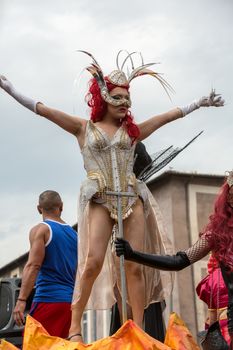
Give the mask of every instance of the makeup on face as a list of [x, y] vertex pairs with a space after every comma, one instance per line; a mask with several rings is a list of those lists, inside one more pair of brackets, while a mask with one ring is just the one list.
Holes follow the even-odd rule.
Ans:
[[130, 95], [127, 89], [120, 87], [115, 87], [110, 93], [111, 99], [116, 103], [109, 103], [117, 107], [123, 107], [130, 108], [131, 106], [131, 102]]

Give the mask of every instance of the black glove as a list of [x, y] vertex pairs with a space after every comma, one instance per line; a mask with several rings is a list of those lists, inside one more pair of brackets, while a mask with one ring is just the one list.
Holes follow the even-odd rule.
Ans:
[[117, 238], [115, 242], [116, 253], [118, 257], [119, 256], [124, 255], [125, 259], [131, 260], [131, 259], [133, 256], [134, 252], [130, 245], [128, 241], [127, 241], [122, 238]]
[[147, 254], [136, 251], [133, 250], [130, 245], [127, 241], [123, 239], [118, 238], [115, 242], [116, 248], [116, 254], [119, 256], [123, 254], [125, 257], [125, 259], [131, 260], [148, 266], [163, 270], [172, 271], [178, 271], [190, 265], [190, 262], [185, 252], [179, 252], [175, 255], [159, 255]]

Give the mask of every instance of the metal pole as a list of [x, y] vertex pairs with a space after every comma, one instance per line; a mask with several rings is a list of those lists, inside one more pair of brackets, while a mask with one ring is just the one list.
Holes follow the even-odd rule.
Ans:
[[[131, 193], [132, 192], [122, 192], [110, 191], [106, 191], [106, 194], [111, 196], [115, 196], [117, 197], [117, 201], [118, 221], [118, 227], [119, 237], [122, 238], [124, 237], [123, 233], [123, 229], [122, 208], [122, 197], [136, 197], [136, 195]], [[124, 255], [120, 255], [120, 273], [121, 285], [122, 305], [122, 319], [123, 323], [126, 322], [127, 318], [127, 308], [126, 301], [127, 297], [126, 286], [126, 279], [125, 272], [124, 259]]]
[[[123, 323], [125, 323], [127, 319], [127, 306], [126, 302], [127, 298], [126, 283], [126, 279], [124, 261], [124, 255], [121, 255], [120, 258], [120, 272], [121, 284], [122, 304], [122, 319]], [[118, 195], [117, 198], [118, 219], [118, 225], [119, 237], [122, 238], [123, 238], [123, 229], [122, 210], [122, 199], [120, 195]]]

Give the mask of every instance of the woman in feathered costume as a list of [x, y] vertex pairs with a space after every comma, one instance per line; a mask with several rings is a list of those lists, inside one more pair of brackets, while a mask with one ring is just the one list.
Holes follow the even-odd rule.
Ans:
[[[146, 186], [143, 182], [137, 181], [133, 172], [134, 150], [137, 141], [145, 139], [162, 126], [186, 115], [201, 107], [222, 106], [224, 102], [220, 95], [216, 95], [213, 90], [210, 95], [181, 108], [175, 108], [163, 114], [155, 116], [139, 124], [135, 124], [130, 111], [131, 104], [129, 85], [134, 78], [143, 75], [150, 75], [157, 78], [167, 92], [169, 86], [161, 75], [149, 69], [152, 64], [144, 64], [143, 59], [141, 66], [134, 68], [132, 56], [136, 53], [128, 54], [120, 68], [117, 60], [117, 69], [105, 77], [98, 63], [91, 54], [84, 52], [92, 58], [92, 64], [86, 68], [92, 75], [87, 100], [92, 113], [89, 121], [76, 116], [72, 116], [65, 113], [46, 106], [42, 103], [31, 99], [19, 93], [4, 76], [0, 76], [0, 86], [20, 103], [34, 112], [48, 119], [76, 137], [80, 147], [88, 177], [82, 184], [80, 192], [80, 206], [78, 222], [79, 226], [79, 256], [77, 280], [72, 311], [72, 322], [70, 332], [72, 341], [81, 340], [81, 318], [85, 307], [88, 301], [87, 308], [103, 309], [110, 308], [115, 301], [113, 289], [115, 282], [115, 275], [109, 243], [113, 227], [117, 220], [117, 202], [116, 197], [107, 196], [107, 191], [131, 192], [135, 197], [122, 197], [122, 216], [124, 223], [124, 237], [129, 240], [134, 249], [148, 251], [152, 253], [163, 254], [171, 254], [171, 248], [164, 232], [163, 224], [156, 204]], [[131, 305], [134, 321], [142, 328], [143, 312], [149, 303], [163, 300], [171, 284], [170, 274], [148, 269], [143, 269], [140, 265], [130, 262], [125, 265], [128, 291], [128, 300]], [[127, 78], [123, 70], [126, 62], [132, 64], [132, 70]]]

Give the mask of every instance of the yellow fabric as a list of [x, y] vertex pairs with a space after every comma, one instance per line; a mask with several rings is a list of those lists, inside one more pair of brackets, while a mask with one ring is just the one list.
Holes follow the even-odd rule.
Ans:
[[139, 328], [133, 321], [129, 320], [111, 337], [104, 338], [88, 345], [75, 342], [71, 342], [57, 337], [49, 336], [46, 330], [35, 320], [31, 316], [27, 316], [24, 338], [23, 350], [82, 350], [86, 349], [91, 350], [103, 349], [104, 350], [150, 350], [171, 350], [169, 347], [154, 339]]
[[166, 334], [165, 340], [165, 344], [169, 346], [172, 350], [200, 350], [200, 348], [195, 341], [185, 324], [182, 320], [176, 313], [172, 313], [170, 316], [169, 322]]
[[3, 339], [2, 338], [0, 345], [0, 350], [18, 350], [18, 348], [13, 345], [12, 344], [8, 342]]

